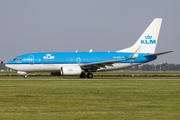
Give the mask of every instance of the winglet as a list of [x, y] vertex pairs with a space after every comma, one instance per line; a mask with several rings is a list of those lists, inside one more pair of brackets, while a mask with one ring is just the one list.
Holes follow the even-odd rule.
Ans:
[[141, 45], [135, 52], [132, 56], [131, 59], [136, 59], [137, 58], [142, 47]]

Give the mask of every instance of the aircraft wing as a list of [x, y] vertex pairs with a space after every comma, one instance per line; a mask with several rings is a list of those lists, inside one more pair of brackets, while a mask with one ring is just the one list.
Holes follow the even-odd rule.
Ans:
[[143, 56], [145, 57], [148, 57], [157, 56], [169, 53], [173, 52], [175, 51], [169, 51], [165, 52], [153, 54]]
[[139, 53], [140, 49], [141, 51], [141, 45], [130, 58], [118, 60], [114, 60], [101, 62], [97, 62], [86, 64], [82, 64], [79, 66], [83, 69], [91, 69], [95, 70], [101, 68], [105, 68], [107, 66], [112, 66], [112, 64], [114, 64], [116, 62], [125, 61], [135, 59], [138, 57]]

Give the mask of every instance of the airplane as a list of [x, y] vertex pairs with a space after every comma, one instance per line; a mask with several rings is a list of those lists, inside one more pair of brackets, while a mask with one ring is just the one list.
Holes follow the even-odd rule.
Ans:
[[60, 75], [69, 76], [73, 75], [80, 76], [80, 78], [93, 78], [93, 76], [92, 72], [108, 71], [119, 70], [146, 63], [154, 60], [160, 55], [169, 53], [174, 51], [160, 52], [162, 53], [155, 53], [155, 49], [157, 44], [159, 33], [162, 21], [162, 18], [155, 18], [152, 22], [136, 42], [134, 45], [128, 48], [116, 51], [117, 52], [92, 52], [92, 48], [89, 52], [52, 52], [36, 53], [32, 53], [21, 55], [12, 60], [7, 63], [6, 62], [6, 67], [18, 71], [17, 73], [22, 74], [24, 75], [24, 79], [28, 77], [27, 72], [51, 72], [51, 75]]

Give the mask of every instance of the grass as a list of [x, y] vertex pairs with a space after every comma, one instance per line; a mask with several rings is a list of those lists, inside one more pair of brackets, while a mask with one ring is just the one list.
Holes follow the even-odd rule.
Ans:
[[56, 119], [69, 120], [96, 120], [94, 119], [103, 120], [117, 120], [121, 119], [136, 120], [142, 119], [151, 120], [168, 120], [172, 119], [175, 120], [179, 120], [180, 116], [180, 81], [176, 80], [160, 80], [156, 81], [144, 80], [104, 80], [60, 80], [62, 81], [54, 80], [2, 80], [0, 82], [0, 120], [8, 120], [15, 119], [19, 120], [24, 119], [28, 120], [35, 119], [39, 120], [43, 119], [50, 120]]
[[[180, 71], [114, 71], [112, 72], [97, 72], [99, 73], [94, 72], [93, 75], [94, 73], [94, 78], [180, 78]], [[35, 73], [28, 73], [28, 77], [33, 78], [39, 77], [44, 78], [79, 78], [79, 76], [54, 76], [49, 74], [51, 73], [45, 72], [39, 72]], [[18, 74], [14, 71], [7, 71], [5, 72], [0, 72], [0, 78], [15, 78], [13, 77], [17, 78], [21, 78], [24, 76], [19, 74]]]

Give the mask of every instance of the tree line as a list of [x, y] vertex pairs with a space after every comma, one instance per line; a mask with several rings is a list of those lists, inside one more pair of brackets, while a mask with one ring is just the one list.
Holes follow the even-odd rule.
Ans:
[[160, 71], [161, 68], [161, 71], [179, 71], [180, 69], [180, 64], [172, 64], [164, 63], [162, 64], [155, 65], [153, 64], [145, 64], [137, 66], [130, 68], [126, 69], [129, 70], [137, 70], [152, 71]]

